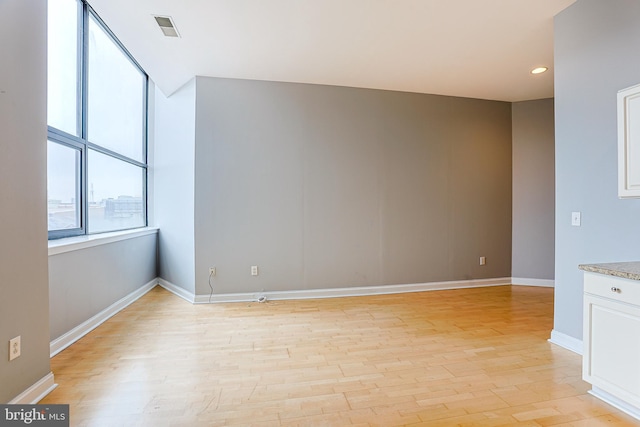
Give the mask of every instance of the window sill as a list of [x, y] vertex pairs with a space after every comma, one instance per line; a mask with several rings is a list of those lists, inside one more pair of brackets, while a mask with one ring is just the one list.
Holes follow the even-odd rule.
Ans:
[[156, 227], [146, 227], [137, 229], [121, 231], [75, 237], [65, 238], [54, 240], [48, 242], [48, 255], [50, 256], [107, 244], [111, 243], [140, 237], [153, 234], [157, 234], [159, 229]]

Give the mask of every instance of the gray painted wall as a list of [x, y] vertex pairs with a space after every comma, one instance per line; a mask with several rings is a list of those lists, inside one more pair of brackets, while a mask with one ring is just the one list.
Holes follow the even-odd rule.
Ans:
[[[197, 77], [196, 85], [195, 220], [196, 294], [208, 294], [208, 266], [217, 266], [216, 293], [250, 292], [396, 284], [503, 277], [511, 276], [511, 107], [509, 103], [429, 95], [314, 85]], [[259, 265], [260, 276], [250, 277], [250, 265]], [[487, 266], [479, 266], [478, 257], [487, 256]]]
[[512, 276], [518, 278], [554, 280], [555, 212], [555, 170], [554, 117], [553, 98], [531, 101], [512, 103], [513, 137], [512, 143], [513, 157], [513, 217], [512, 240]]
[[[8, 402], [50, 372], [49, 355], [49, 326], [47, 268], [46, 165], [46, 0], [3, 0], [0, 4], [0, 114], [0, 200], [2, 204], [0, 218], [0, 402]], [[21, 335], [22, 355], [12, 362], [8, 362], [8, 341], [17, 335]]]
[[[582, 276], [577, 264], [636, 260], [640, 259], [640, 200], [620, 200], [617, 196], [617, 153], [616, 94], [618, 90], [640, 83], [640, 57], [637, 53], [640, 45], [640, 3], [636, 0], [618, 0], [611, 2], [596, 0], [580, 0], [555, 18], [555, 93], [556, 135], [556, 251], [555, 330], [582, 340]], [[571, 227], [570, 221], [572, 211], [582, 211], [582, 227]]]
[[54, 340], [157, 277], [156, 262], [157, 236], [153, 234], [79, 250], [49, 256], [50, 322], [50, 339]]
[[159, 275], [164, 279], [195, 294], [194, 214], [195, 122], [195, 78], [168, 98], [163, 95], [161, 91], [155, 90], [155, 119], [154, 162], [153, 166], [154, 184], [155, 225], [160, 226], [159, 243]]

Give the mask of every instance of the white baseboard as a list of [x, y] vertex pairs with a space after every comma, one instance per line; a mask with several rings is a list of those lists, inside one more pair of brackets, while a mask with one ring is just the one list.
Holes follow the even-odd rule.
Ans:
[[527, 286], [546, 287], [555, 287], [555, 280], [525, 278], [511, 277], [511, 285]]
[[159, 285], [170, 292], [192, 304], [196, 302], [196, 295], [188, 291], [183, 288], [176, 285], [161, 278], [158, 278], [157, 281]]
[[274, 291], [243, 293], [194, 295], [178, 287], [160, 279], [159, 284], [184, 299], [193, 303], [206, 303], [239, 302], [258, 301], [262, 296], [269, 300], [310, 299], [375, 295], [444, 290], [481, 287], [510, 285], [511, 277], [500, 278], [454, 281], [408, 284], [340, 288], [282, 291]]
[[54, 380], [54, 376], [52, 372], [50, 372], [34, 384], [10, 401], [7, 403], [12, 404], [36, 404], [57, 387]]
[[552, 330], [550, 339], [548, 341], [552, 343], [581, 355], [583, 354], [583, 344], [582, 340], [577, 339], [568, 335], [561, 333], [555, 330]]
[[158, 283], [158, 279], [156, 278], [134, 291], [100, 312], [86, 321], [59, 337], [50, 342], [50, 357], [54, 356], [75, 342], [107, 320], [154, 288]]
[[632, 405], [622, 400], [599, 388], [594, 386], [589, 393], [590, 394], [615, 407], [620, 410], [637, 419], [640, 420], [640, 408]]

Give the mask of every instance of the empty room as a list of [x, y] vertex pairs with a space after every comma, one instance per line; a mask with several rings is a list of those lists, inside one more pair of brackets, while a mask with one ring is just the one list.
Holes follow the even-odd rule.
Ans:
[[28, 410], [66, 409], [64, 426], [553, 426], [640, 425], [640, 268], [638, 252], [640, 199], [640, 64], [640, 3], [634, 0], [505, 0], [315, 1], [1, 0], [0, 5], [0, 130], [0, 228], [0, 343], [0, 425], [23, 425]]

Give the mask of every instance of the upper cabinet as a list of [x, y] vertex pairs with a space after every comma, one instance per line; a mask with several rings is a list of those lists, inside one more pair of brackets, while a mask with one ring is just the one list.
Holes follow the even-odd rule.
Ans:
[[640, 85], [636, 85], [622, 90], [618, 92], [617, 103], [618, 125], [618, 194], [620, 198], [640, 198]]

